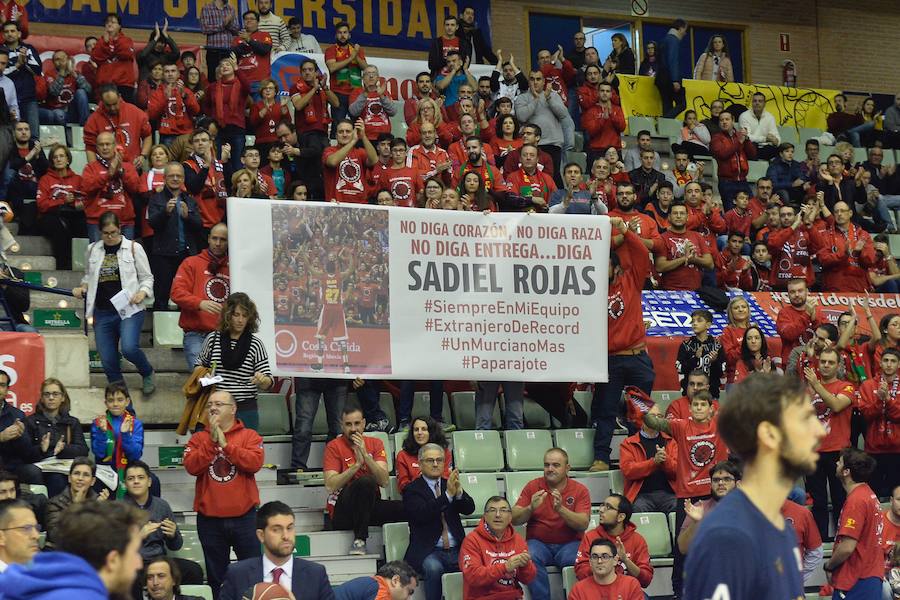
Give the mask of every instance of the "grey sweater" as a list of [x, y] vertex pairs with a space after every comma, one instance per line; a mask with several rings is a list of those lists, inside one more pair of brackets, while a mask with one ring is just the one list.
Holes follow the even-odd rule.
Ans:
[[[161, 528], [150, 534], [144, 539], [140, 552], [145, 562], [152, 558], [165, 555], [167, 549], [174, 551], [180, 549], [183, 544], [181, 531], [177, 528], [174, 538], [167, 538]], [[146, 506], [139, 505], [131, 496], [126, 494], [121, 500], [135, 506], [146, 512], [148, 516], [148, 522], [158, 523], [166, 519], [175, 520], [173, 512], [167, 501], [151, 495]]]
[[566, 107], [558, 93], [551, 92], [549, 99], [542, 93], [536, 99], [530, 90], [521, 93], [515, 98], [514, 105], [515, 114], [520, 123], [530, 123], [538, 125], [541, 129], [540, 145], [550, 145], [563, 147], [564, 141], [562, 122], [571, 118]]

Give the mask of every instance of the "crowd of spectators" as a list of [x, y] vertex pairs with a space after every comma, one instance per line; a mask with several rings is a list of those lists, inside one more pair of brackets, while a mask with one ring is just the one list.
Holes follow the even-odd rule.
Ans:
[[[479, 525], [467, 535], [460, 520], [477, 508], [452, 460], [441, 412], [443, 381], [428, 381], [431, 415], [412, 415], [413, 381], [400, 383], [399, 430], [408, 432], [395, 460], [402, 501], [381, 499], [390, 482], [385, 446], [365, 432], [390, 430], [375, 381], [297, 378], [291, 469], [306, 471], [319, 396], [325, 397], [329, 435], [322, 464], [329, 525], [353, 533], [350, 555], [366, 555], [369, 526], [407, 520], [411, 537], [406, 557], [336, 589], [339, 599], [408, 598], [421, 582], [427, 600], [440, 600], [442, 574], [462, 570], [464, 598], [519, 598], [526, 584], [535, 600], [551, 598], [547, 567], [574, 567], [578, 580], [569, 598], [616, 597], [639, 600], [655, 577], [646, 542], [631, 519], [635, 512], [676, 513], [673, 592], [680, 597], [683, 565], [701, 521], [739, 483], [742, 471], [717, 430], [718, 398], [754, 373], [780, 373], [803, 380], [825, 431], [817, 468], [781, 510], [797, 532], [804, 580], [810, 580], [823, 560], [822, 540], [837, 539], [825, 568], [838, 593], [896, 577], [900, 523], [900, 313], [889, 313], [876, 324], [867, 304], [860, 307], [870, 335], [861, 335], [857, 310], [830, 324], [809, 291], [898, 293], [899, 270], [884, 235], [898, 230], [891, 211], [900, 207], [900, 173], [883, 162], [885, 149], [900, 144], [900, 94], [882, 116], [870, 98], [853, 114], [839, 94], [825, 135], [805, 141], [805, 161], [795, 161], [793, 144], [783, 141], [763, 94], [754, 95], [749, 107], [712, 102], [710, 119], [688, 110], [669, 165], [659, 154], [650, 131], [631, 132], [636, 143], [625, 144], [618, 74], [655, 76], [666, 118], [685, 111], [679, 49], [689, 24], [678, 18], [663, 39], [649, 42], [640, 62], [621, 33], [605, 59], [576, 31], [572, 50], [539, 48], [527, 73], [482, 35], [471, 7], [446, 18], [408, 100], [393, 98], [345, 22], [336, 24], [334, 44], [324, 50], [327, 74], [307, 58], [292, 89], [280, 91], [269, 70], [273, 51], [322, 52], [297, 18], [281, 19], [267, 0], [240, 15], [224, 0], [213, 0], [202, 8], [206, 74], [193, 51], [181, 51], [166, 22], [156, 26], [141, 50], [123, 33], [118, 15], [107, 15], [102, 35], [84, 40], [91, 60], [76, 69], [70, 56], [57, 50], [46, 74], [37, 49], [27, 43], [28, 15], [14, 2], [0, 1], [4, 45], [0, 49], [0, 130], [9, 155], [1, 185], [24, 233], [49, 236], [60, 270], [72, 267], [71, 239], [89, 237], [84, 280], [72, 293], [86, 299], [106, 379], [105, 412], [93, 419], [87, 441], [62, 381], [47, 378], [34, 414], [27, 417], [3, 399], [0, 407], [0, 572], [0, 598], [37, 598], [50, 573], [66, 573], [54, 586], [85, 590], [83, 598], [146, 593], [155, 600], [178, 598], [178, 585], [205, 581], [199, 564], [166, 555], [182, 546], [182, 532], [152, 470], [142, 459], [145, 432], [122, 379], [120, 354], [138, 367], [145, 398], [156, 391], [155, 371], [139, 344], [145, 311], [123, 319], [113, 297], [161, 311], [178, 306], [188, 370], [221, 378], [206, 403], [206, 427], [191, 435], [183, 466], [196, 480], [194, 507], [208, 581], [217, 599], [235, 599], [260, 581], [326, 600], [334, 597], [323, 566], [293, 557], [295, 518], [287, 504], [260, 501], [255, 475], [264, 463], [256, 396], [275, 385], [253, 300], [230, 290], [225, 199], [230, 196], [454, 210], [608, 214], [613, 226], [609, 289], [609, 382], [594, 385], [590, 424], [595, 430], [593, 472], [608, 471], [625, 386], [651, 394], [655, 377], [641, 312], [641, 289], [781, 291], [790, 298], [776, 318], [781, 354], [773, 354], [741, 295], [727, 303], [728, 327], [715, 338], [709, 310], [695, 310], [677, 361], [683, 396], [638, 418], [619, 448], [624, 490], [603, 499], [597, 527], [590, 527], [591, 493], [571, 476], [567, 451], [547, 448], [543, 472], [515, 497], [487, 499]], [[313, 323], [335, 278], [348, 323], [388, 326], [386, 241], [377, 236], [379, 211], [312, 214], [285, 205], [273, 215], [275, 322], [288, 325]], [[724, 36], [714, 34], [692, 70], [695, 78], [729, 83], [736, 78]], [[87, 165], [77, 174], [63, 139], [45, 149], [38, 140], [39, 125], [83, 125]], [[507, 429], [522, 429], [522, 396], [546, 396], [547, 389], [503, 381]], [[501, 382], [476, 382], [476, 427], [488, 429]], [[768, 160], [767, 176], [748, 182], [750, 160]], [[18, 483], [47, 486], [49, 500], [19, 489]], [[582, 136], [587, 168], [574, 159], [576, 131]], [[574, 406], [567, 385], [548, 404]], [[891, 499], [886, 511], [867, 512], [873, 496]], [[496, 65], [491, 76], [473, 77], [472, 64]], [[866, 161], [854, 163], [854, 148], [870, 145]], [[5, 398], [11, 376], [0, 370], [0, 398]], [[66, 472], [46, 468], [55, 459], [70, 461]], [[41, 526], [50, 552], [36, 554]], [[401, 138], [393, 124], [401, 115], [407, 126]], [[706, 176], [715, 160], [717, 186]], [[346, 401], [352, 388], [361, 406]]]

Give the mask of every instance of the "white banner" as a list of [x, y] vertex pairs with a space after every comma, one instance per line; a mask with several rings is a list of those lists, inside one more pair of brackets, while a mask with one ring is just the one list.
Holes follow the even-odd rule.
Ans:
[[607, 381], [607, 301], [610, 225], [607, 216], [489, 213], [229, 198], [228, 213], [232, 290], [247, 292], [255, 301], [261, 318], [260, 333], [269, 352], [273, 369], [278, 375], [351, 378], [540, 381]]

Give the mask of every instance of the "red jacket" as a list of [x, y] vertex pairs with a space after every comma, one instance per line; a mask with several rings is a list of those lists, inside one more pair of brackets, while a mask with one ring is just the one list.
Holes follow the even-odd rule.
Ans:
[[0, 17], [3, 23], [10, 21], [14, 21], [18, 23], [18, 27], [21, 33], [21, 39], [23, 40], [27, 38], [29, 34], [29, 21], [26, 8], [17, 0], [7, 0], [9, 1], [0, 0]]
[[[646, 453], [640, 439], [640, 432], [623, 439], [620, 445], [620, 467], [624, 480], [624, 494], [632, 503], [640, 492], [644, 479], [650, 475], [660, 467], [655, 461], [653, 457], [647, 458]], [[665, 433], [660, 432], [664, 439], [667, 458], [661, 467], [671, 483], [675, 476], [675, 463], [677, 452], [674, 440]]]
[[[812, 250], [815, 254], [823, 270], [823, 278], [822, 289], [835, 292], [861, 292], [872, 291], [873, 287], [868, 277], [867, 269], [874, 266], [876, 262], [875, 250], [870, 236], [865, 230], [852, 223], [848, 223], [846, 235], [832, 225], [822, 230], [813, 230], [811, 237]], [[865, 244], [861, 252], [857, 253], [854, 248], [859, 240]]]
[[[654, 570], [651, 564], [649, 551], [646, 541], [638, 531], [634, 523], [629, 522], [625, 526], [623, 533], [618, 536], [611, 535], [601, 526], [585, 532], [578, 550], [574, 566], [577, 579], [584, 579], [592, 575], [589, 562], [590, 548], [595, 539], [605, 539], [611, 541], [615, 544], [617, 536], [621, 539], [626, 551], [627, 557], [639, 567], [640, 571], [637, 578], [641, 586], [645, 588], [652, 582]], [[616, 570], [620, 575], [626, 573], [622, 560], [618, 560]]]
[[246, 427], [238, 420], [225, 434], [227, 445], [223, 448], [214, 443], [208, 431], [201, 431], [193, 435], [184, 450], [183, 464], [188, 473], [196, 477], [195, 496], [193, 509], [204, 516], [221, 518], [242, 516], [260, 503], [259, 493], [254, 474], [261, 469], [264, 459], [263, 440], [257, 432]]
[[109, 114], [102, 102], [86, 121], [83, 134], [86, 149], [96, 153], [96, 139], [99, 134], [105, 132], [113, 132], [116, 138], [116, 144], [126, 162], [131, 162], [142, 153], [142, 140], [152, 135], [151, 127], [146, 113], [136, 106], [120, 99], [118, 113], [114, 115]]
[[895, 453], [900, 452], [900, 394], [891, 395], [891, 384], [888, 382], [889, 398], [886, 403], [876, 394], [882, 380], [880, 376], [865, 381], [860, 385], [858, 393], [858, 409], [866, 420], [865, 452], [872, 454]]
[[756, 157], [756, 149], [750, 140], [732, 130], [733, 135], [729, 135], [724, 132], [720, 131], [713, 135], [710, 142], [710, 152], [717, 161], [718, 173], [718, 178], [730, 181], [746, 181], [749, 169], [748, 158], [752, 159]]
[[250, 91], [250, 83], [243, 72], [237, 71], [235, 77], [229, 81], [218, 81], [209, 85], [205, 98], [204, 113], [209, 116], [215, 118], [221, 129], [228, 125], [233, 125], [244, 130], [246, 125], [245, 110]]
[[185, 170], [185, 184], [188, 190], [196, 200], [202, 220], [202, 226], [208, 230], [225, 218], [225, 207], [227, 196], [227, 187], [224, 180], [224, 167], [221, 162], [217, 161], [212, 165], [205, 164], [201, 167], [197, 156], [192, 154], [190, 158], [183, 163]]
[[541, 66], [540, 70], [544, 76], [548, 87], [559, 94], [564, 104], [568, 105], [568, 89], [574, 83], [577, 76], [577, 72], [572, 63], [566, 59], [562, 59], [562, 69], [557, 67], [552, 63], [548, 63]]
[[134, 86], [136, 79], [136, 72], [134, 43], [132, 39], [120, 33], [119, 35], [107, 42], [100, 36], [91, 54], [91, 58], [98, 67], [95, 81], [99, 85], [110, 83], [122, 86]]
[[133, 224], [135, 220], [135, 212], [133, 198], [148, 191], [145, 181], [137, 172], [132, 163], [126, 161], [122, 163], [122, 171], [118, 174], [112, 174], [98, 159], [87, 164], [82, 175], [82, 188], [85, 195], [85, 213], [88, 224], [97, 224], [101, 215], [107, 211], [115, 212], [123, 225]]
[[215, 274], [209, 271], [212, 257], [207, 249], [199, 254], [184, 259], [178, 269], [172, 283], [170, 297], [180, 310], [179, 326], [185, 331], [207, 333], [216, 329], [219, 321], [219, 315], [208, 313], [199, 309], [202, 301], [209, 300], [223, 304], [230, 292], [229, 264], [227, 254], [222, 260]]
[[[609, 109], [600, 106], [595, 103], [582, 113], [581, 120], [582, 127], [589, 138], [589, 148], [593, 151], [602, 151], [610, 147], [621, 148], [621, 133], [625, 130], [626, 124], [624, 114], [620, 106], [612, 104]], [[582, 90], [579, 89], [579, 96]]]
[[60, 177], [54, 169], [50, 169], [39, 181], [37, 196], [37, 205], [39, 214], [44, 214], [65, 204], [65, 195], [69, 192], [74, 193], [79, 199], [83, 199], [82, 184], [82, 177], [69, 169], [64, 177]]
[[778, 313], [776, 324], [776, 330], [782, 341], [782, 365], [786, 367], [791, 351], [796, 347], [809, 341], [814, 334], [816, 328], [821, 324], [828, 322], [821, 305], [816, 306], [814, 320], [810, 318], [804, 307], [796, 308], [790, 304], [784, 304]]
[[147, 114], [151, 120], [159, 121], [159, 132], [163, 135], [179, 135], [190, 133], [193, 129], [193, 119], [200, 111], [200, 107], [195, 95], [190, 89], [184, 88], [180, 94], [176, 87], [172, 94], [168, 93], [166, 85], [161, 85], [150, 94]]
[[753, 284], [750, 269], [751, 265], [750, 260], [743, 256], [735, 255], [725, 249], [719, 253], [719, 260], [716, 261], [716, 268], [717, 286], [721, 288], [738, 288], [745, 291], [753, 291]]
[[796, 278], [805, 278], [809, 286], [813, 284], [815, 277], [814, 270], [811, 263], [810, 248], [811, 243], [809, 233], [805, 226], [801, 225], [796, 230], [791, 227], [784, 227], [770, 232], [766, 241], [767, 246], [772, 256], [772, 268], [770, 274], [770, 285], [777, 290], [784, 290], [791, 279]]
[[648, 251], [638, 236], [629, 230], [625, 234], [623, 243], [616, 249], [619, 258], [622, 272], [615, 282], [610, 284], [608, 292], [608, 352], [612, 354], [644, 345], [646, 332], [643, 320], [641, 297], [641, 292], [645, 280], [649, 274], [651, 264]]
[[512, 525], [508, 526], [500, 539], [494, 538], [483, 518], [478, 525], [464, 538], [459, 551], [459, 564], [463, 577], [463, 600], [480, 600], [487, 597], [493, 600], [515, 600], [524, 596], [520, 583], [528, 584], [536, 577], [536, 568], [533, 560], [510, 575], [506, 568], [506, 559], [514, 555], [529, 551], [526, 542], [515, 530]]
[[[264, 116], [259, 115], [265, 107], [263, 99], [254, 104], [250, 111], [250, 124], [254, 131], [256, 145], [272, 143], [278, 141], [275, 131], [278, 125], [283, 122], [292, 123], [291, 116], [287, 104], [281, 104], [276, 97], [274, 106], [269, 108]], [[262, 158], [267, 160], [267, 156]]]

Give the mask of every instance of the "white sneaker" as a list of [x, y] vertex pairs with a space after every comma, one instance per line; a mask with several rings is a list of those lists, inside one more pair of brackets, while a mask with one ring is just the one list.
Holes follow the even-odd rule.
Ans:
[[366, 541], [361, 539], [355, 539], [353, 542], [349, 551], [349, 555], [366, 555]]

